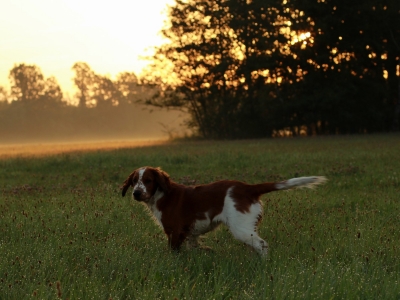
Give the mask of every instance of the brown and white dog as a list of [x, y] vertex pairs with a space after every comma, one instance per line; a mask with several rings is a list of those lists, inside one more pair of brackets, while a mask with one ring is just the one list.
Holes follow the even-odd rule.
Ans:
[[193, 186], [186, 186], [173, 182], [166, 173], [159, 168], [147, 167], [142, 167], [131, 173], [124, 183], [122, 189], [122, 197], [126, 194], [129, 187], [133, 186], [133, 196], [135, 200], [143, 202], [153, 214], [155, 218], [166, 234], [171, 248], [177, 251], [186, 239], [189, 246], [199, 247], [198, 240], [199, 236], [212, 230], [222, 223], [226, 224], [235, 238], [249, 245], [262, 255], [266, 255], [268, 244], [257, 234], [257, 227], [262, 217], [262, 205], [259, 198], [263, 194], [274, 191], [283, 190], [299, 187], [305, 187], [312, 188], [326, 181], [325, 177], [319, 176], [294, 178], [280, 182], [253, 184], [248, 184], [238, 181], [224, 180], [208, 184]]

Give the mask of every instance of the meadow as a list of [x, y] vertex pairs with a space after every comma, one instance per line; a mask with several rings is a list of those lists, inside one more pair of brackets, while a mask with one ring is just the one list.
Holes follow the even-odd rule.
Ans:
[[[66, 153], [39, 157], [8, 157], [0, 160], [0, 299], [293, 299], [400, 299], [400, 135], [363, 135], [356, 136], [228, 141], [186, 141], [146, 147]], [[183, 249], [179, 254], [170, 251], [163, 233], [150, 217], [142, 205], [129, 197], [121, 198], [120, 185], [134, 169], [146, 165], [162, 167], [175, 181], [187, 184], [206, 183], [221, 179], [235, 179], [253, 183], [265, 181], [277, 181], [298, 176], [325, 175], [329, 181], [315, 190], [300, 189], [263, 195], [264, 214], [259, 233], [269, 244], [268, 258], [261, 258], [253, 251], [232, 237], [227, 228], [222, 226], [204, 238], [204, 244], [211, 247], [213, 251]]]

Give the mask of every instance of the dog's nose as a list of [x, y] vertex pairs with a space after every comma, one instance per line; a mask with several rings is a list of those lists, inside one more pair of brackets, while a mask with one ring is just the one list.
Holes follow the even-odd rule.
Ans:
[[139, 199], [140, 195], [141, 197], [142, 191], [138, 190], [134, 190], [133, 195], [135, 199]]

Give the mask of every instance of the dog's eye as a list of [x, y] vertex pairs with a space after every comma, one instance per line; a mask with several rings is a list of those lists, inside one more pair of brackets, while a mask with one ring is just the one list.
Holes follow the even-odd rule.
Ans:
[[145, 180], [144, 181], [145, 184], [149, 184], [153, 181], [151, 179], [147, 179]]
[[138, 179], [136, 178], [134, 178], [133, 181], [133, 183], [137, 183]]

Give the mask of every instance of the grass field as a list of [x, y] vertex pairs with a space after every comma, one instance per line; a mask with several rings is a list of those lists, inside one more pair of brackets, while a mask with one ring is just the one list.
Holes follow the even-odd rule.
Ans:
[[[207, 142], [187, 142], [138, 148], [71, 153], [40, 157], [26, 157], [4, 158], [0, 161], [0, 299], [272, 299], [400, 299], [400, 135], [395, 135], [360, 136]], [[263, 197], [264, 215], [259, 234], [269, 243], [270, 250], [265, 260], [232, 237], [225, 226], [207, 235], [203, 242], [215, 251], [185, 250], [178, 254], [169, 252], [165, 236], [148, 215], [143, 206], [128, 197], [121, 198], [119, 187], [132, 170], [143, 165], [160, 166], [176, 181], [183, 183], [205, 183], [220, 179], [236, 179], [251, 183], [280, 180], [297, 176], [324, 175], [330, 180], [316, 190], [296, 190], [268, 194]]]

